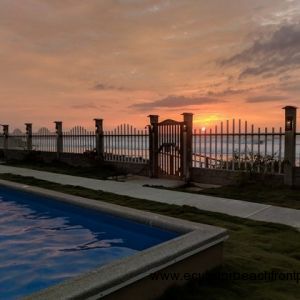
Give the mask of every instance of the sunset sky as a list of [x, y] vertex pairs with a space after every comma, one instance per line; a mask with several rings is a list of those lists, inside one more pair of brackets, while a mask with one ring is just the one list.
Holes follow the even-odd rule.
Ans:
[[23, 128], [23, 123], [31, 121], [35, 127], [46, 126], [51, 127], [54, 120], [63, 120], [66, 128], [78, 124], [93, 127], [93, 117], [105, 118], [105, 125], [110, 128], [121, 123], [129, 123], [141, 128], [147, 124], [147, 114], [159, 114], [161, 118], [181, 118], [181, 112], [194, 112], [196, 126], [207, 126], [229, 118], [241, 118], [262, 126], [278, 126], [283, 124], [283, 105], [300, 105], [300, 0], [292, 0], [146, 0], [0, 0], [0, 98], [1, 104], [0, 123]]

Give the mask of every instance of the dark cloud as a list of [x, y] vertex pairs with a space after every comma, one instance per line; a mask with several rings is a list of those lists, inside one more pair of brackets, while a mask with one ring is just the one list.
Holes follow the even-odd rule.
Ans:
[[270, 102], [279, 101], [283, 101], [289, 99], [286, 97], [277, 95], [273, 96], [267, 95], [262, 95], [264, 96], [260, 96], [248, 97], [246, 100], [247, 103], [255, 103]]
[[[291, 24], [282, 26], [278, 29], [267, 39], [261, 41], [259, 40], [254, 43], [251, 47], [227, 59], [221, 61], [221, 66], [242, 66], [242, 68], [239, 77], [242, 78], [255, 75], [265, 75], [269, 77], [275, 76], [288, 70], [300, 68], [300, 24]], [[243, 65], [247, 65], [244, 68]]]
[[71, 106], [71, 108], [76, 109], [92, 109], [99, 108], [93, 103], [87, 103], [83, 104], [75, 104]]
[[281, 81], [281, 82], [277, 88], [277, 89], [281, 91], [295, 93], [299, 93], [300, 91], [300, 80], [298, 81]]
[[122, 87], [118, 87], [111, 85], [104, 84], [100, 83], [98, 83], [92, 88], [95, 90], [103, 91], [106, 90], [119, 90], [121, 91], [126, 89]]
[[222, 97], [235, 95], [242, 94], [251, 90], [252, 90], [251, 88], [245, 89], [238, 89], [228, 88], [222, 91], [217, 92], [209, 91], [207, 94], [207, 96], [211, 96]]
[[200, 105], [216, 103], [223, 102], [225, 101], [221, 100], [211, 97], [193, 97], [179, 96], [171, 95], [167, 97], [162, 99], [150, 102], [141, 103], [137, 103], [130, 106], [130, 108], [131, 108], [143, 111], [144, 110], [148, 110], [162, 108], [186, 107], [188, 106], [199, 105]]

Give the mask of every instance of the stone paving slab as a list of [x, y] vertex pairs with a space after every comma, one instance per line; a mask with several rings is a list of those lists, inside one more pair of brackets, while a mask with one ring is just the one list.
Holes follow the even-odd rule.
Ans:
[[122, 182], [79, 177], [61, 174], [8, 166], [0, 165], [0, 173], [9, 173], [17, 175], [28, 176], [61, 184], [66, 184], [83, 187], [95, 190], [100, 190], [117, 194], [169, 204], [173, 204], [181, 206], [186, 205], [198, 208], [199, 209], [214, 212], [222, 213], [233, 216], [256, 220], [271, 222], [288, 225], [300, 229], [300, 210], [284, 208], [252, 202], [215, 197], [211, 196], [195, 194], [145, 187], [141, 183], [134, 180], [126, 182]]
[[284, 224], [300, 229], [300, 210], [278, 207], [274, 206], [270, 206], [269, 208], [258, 213], [250, 216], [251, 219], [261, 221], [265, 221]]

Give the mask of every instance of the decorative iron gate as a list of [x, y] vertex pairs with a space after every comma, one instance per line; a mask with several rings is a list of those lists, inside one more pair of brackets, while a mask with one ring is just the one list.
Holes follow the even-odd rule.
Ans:
[[158, 123], [158, 175], [161, 176], [173, 177], [177, 177], [181, 178], [183, 175], [183, 153], [184, 128], [184, 122], [180, 122], [169, 119], [165, 120], [165, 121]]
[[149, 115], [150, 120], [149, 131], [149, 155], [150, 177], [167, 177], [180, 178], [188, 181], [190, 177], [190, 172], [192, 161], [192, 125], [193, 115], [190, 113], [183, 113], [183, 120], [182, 122], [169, 119], [159, 122], [159, 115]]

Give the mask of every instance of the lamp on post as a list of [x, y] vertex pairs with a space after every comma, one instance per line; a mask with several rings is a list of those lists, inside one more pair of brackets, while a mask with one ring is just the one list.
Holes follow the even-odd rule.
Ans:
[[284, 168], [284, 182], [286, 185], [293, 186], [294, 182], [294, 170], [295, 166], [296, 148], [296, 129], [297, 111], [297, 107], [293, 106], [287, 106], [283, 108], [285, 111], [285, 144], [284, 159], [285, 163]]

